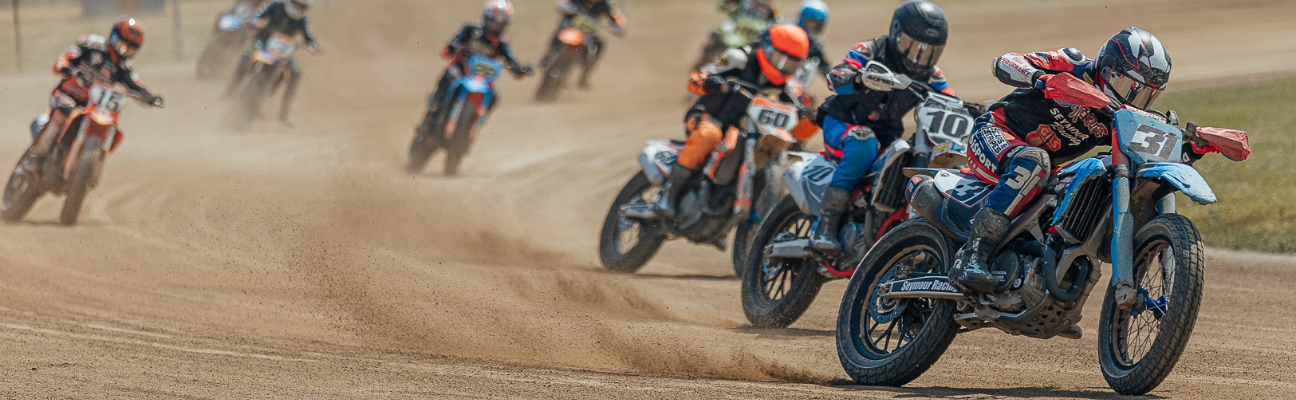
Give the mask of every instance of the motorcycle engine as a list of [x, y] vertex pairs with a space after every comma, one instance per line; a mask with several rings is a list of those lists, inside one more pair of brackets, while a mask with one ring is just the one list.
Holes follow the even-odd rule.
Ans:
[[677, 205], [676, 230], [681, 234], [696, 242], [707, 242], [720, 233], [726, 225], [728, 216], [732, 214], [732, 208], [727, 206], [733, 202], [732, 196], [725, 193], [716, 194], [714, 185], [704, 179], [693, 188], [682, 195]]

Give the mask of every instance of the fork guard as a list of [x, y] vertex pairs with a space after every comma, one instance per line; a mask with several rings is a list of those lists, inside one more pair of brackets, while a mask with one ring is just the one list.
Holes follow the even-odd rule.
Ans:
[[1139, 178], [1157, 178], [1168, 182], [1195, 202], [1202, 205], [1217, 203], [1217, 199], [1207, 182], [1198, 171], [1187, 165], [1175, 163], [1157, 163], [1150, 166], [1141, 168], [1138, 174]]

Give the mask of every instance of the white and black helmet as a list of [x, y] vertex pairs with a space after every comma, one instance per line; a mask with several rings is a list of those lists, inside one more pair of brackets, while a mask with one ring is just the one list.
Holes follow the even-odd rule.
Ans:
[[1150, 33], [1136, 27], [1131, 27], [1123, 30], [1109, 39], [1097, 54], [1096, 67], [1100, 85], [1106, 94], [1114, 100], [1139, 109], [1148, 109], [1166, 88], [1170, 77], [1171, 59], [1162, 43]]

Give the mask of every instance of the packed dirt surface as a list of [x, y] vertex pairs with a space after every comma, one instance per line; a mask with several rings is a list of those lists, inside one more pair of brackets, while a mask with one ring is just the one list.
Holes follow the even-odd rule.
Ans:
[[[323, 57], [300, 56], [306, 71], [297, 130], [263, 120], [248, 133], [218, 129], [225, 105], [217, 100], [220, 84], [194, 82], [189, 65], [144, 65], [142, 78], [170, 102], [166, 110], [132, 106], [123, 113], [126, 139], [75, 228], [55, 224], [61, 198], [45, 197], [24, 223], [0, 227], [0, 397], [393, 397], [628, 398], [811, 397], [1110, 398], [1095, 355], [1099, 295], [1093, 296], [1083, 322], [1085, 338], [1039, 341], [986, 330], [963, 334], [928, 373], [904, 388], [852, 387], [835, 356], [833, 333], [843, 282], [829, 283], [806, 316], [787, 330], [757, 330], [747, 326], [726, 253], [673, 242], [636, 276], [605, 273], [597, 261], [597, 233], [612, 197], [637, 168], [634, 157], [645, 139], [681, 137], [685, 76], [707, 30], [721, 22], [710, 1], [639, 0], [629, 4], [630, 32], [626, 38], [609, 37], [606, 58], [589, 91], [568, 90], [552, 105], [530, 101], [537, 79], [500, 81], [503, 102], [487, 125], [459, 177], [444, 177], [437, 157], [424, 175], [405, 174], [401, 165], [424, 99], [445, 65], [436, 54], [458, 25], [479, 15], [478, 1], [334, 1], [315, 10], [314, 24], [329, 52]], [[1175, 88], [1215, 85], [1296, 72], [1296, 3], [1273, 1], [968, 1], [946, 4], [954, 35], [942, 64], [954, 86], [969, 100], [987, 100], [1009, 91], [989, 75], [990, 60], [1001, 53], [1077, 46], [1091, 56], [1107, 36], [1131, 24], [1155, 32], [1173, 53]], [[1296, 398], [1296, 262], [1291, 258], [1211, 249], [1208, 258], [1206, 294], [1193, 338], [1173, 374], [1151, 395], [1174, 398]], [[52, 76], [0, 77], [0, 154], [14, 162], [29, 143], [26, 125], [44, 107]], [[835, 58], [856, 41], [882, 34], [896, 2], [836, 2], [826, 42]], [[556, 21], [550, 0], [518, 1], [513, 44], [522, 60], [538, 60]]]

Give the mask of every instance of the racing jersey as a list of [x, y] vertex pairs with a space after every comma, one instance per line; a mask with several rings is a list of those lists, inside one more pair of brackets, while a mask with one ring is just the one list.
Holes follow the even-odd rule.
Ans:
[[719, 90], [726, 80], [732, 78], [760, 88], [762, 93], [778, 92], [779, 100], [785, 102], [799, 102], [804, 104], [804, 94], [799, 82], [789, 78], [784, 85], [774, 84], [767, 79], [760, 68], [759, 61], [749, 46], [739, 49], [729, 49], [716, 60], [693, 74], [688, 85], [690, 92], [700, 96], [686, 115], [685, 119], [705, 112], [720, 122], [722, 129], [727, 129], [736, 126], [745, 115], [751, 101], [736, 91], [723, 92]]
[[442, 50], [442, 55], [451, 59], [452, 64], [463, 67], [467, 57], [473, 55], [479, 55], [503, 60], [508, 68], [515, 73], [519, 72], [521, 67], [517, 62], [507, 41], [501, 36], [488, 34], [481, 24], [466, 24]]
[[284, 3], [280, 2], [275, 2], [265, 8], [256, 19], [266, 21], [266, 25], [258, 33], [256, 39], [259, 42], [265, 42], [274, 33], [281, 33], [295, 38], [300, 33], [304, 38], [307, 45], [313, 45], [317, 42], [313, 33], [309, 27], [308, 17], [304, 17], [300, 20], [291, 18], [287, 13]]
[[58, 58], [53, 68], [55, 73], [62, 78], [58, 90], [63, 92], [75, 99], [78, 103], [83, 104], [88, 101], [89, 89], [81, 84], [73, 75], [74, 70], [81, 70], [92, 69], [115, 82], [121, 83], [131, 90], [145, 94], [151, 97], [151, 93], [140, 84], [139, 78], [133, 69], [133, 63], [129, 60], [119, 63], [113, 63], [106, 40], [103, 36], [91, 34], [79, 38], [78, 42]]
[[1048, 152], [1053, 164], [1063, 164], [1084, 154], [1099, 145], [1110, 145], [1109, 135], [1112, 130], [1112, 117], [1089, 108], [1064, 105], [1045, 97], [1044, 91], [1033, 87], [1039, 78], [1047, 74], [1069, 73], [1092, 84], [1096, 82], [1095, 62], [1085, 57], [1075, 48], [1066, 48], [1062, 50], [1022, 54], [1008, 53], [995, 60], [994, 67], [995, 76], [1002, 82], [1019, 88], [989, 107], [989, 113], [982, 116], [979, 120], [991, 122], [1034, 147], [1038, 147]]
[[[889, 51], [889, 37], [883, 36], [856, 44], [839, 65], [828, 74], [828, 83], [836, 94], [826, 99], [820, 108], [820, 115], [825, 115], [850, 124], [866, 126], [878, 134], [900, 137], [904, 131], [903, 117], [923, 99], [920, 95], [911, 91], [875, 91], [866, 87], [857, 80], [861, 70], [869, 61], [877, 61], [893, 71], [902, 71], [898, 58]], [[939, 66], [932, 71], [916, 79], [947, 95], [954, 96], [955, 92], [948, 84]]]

